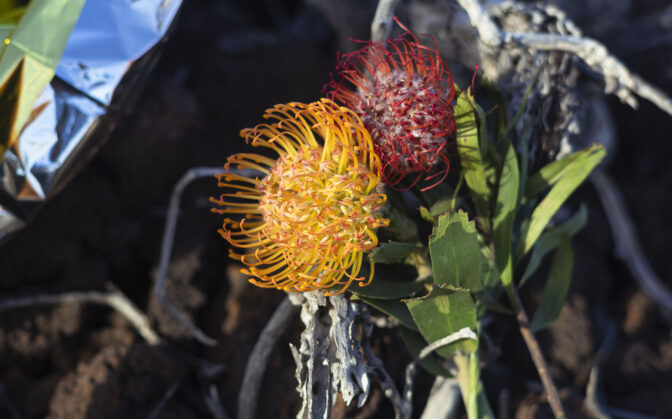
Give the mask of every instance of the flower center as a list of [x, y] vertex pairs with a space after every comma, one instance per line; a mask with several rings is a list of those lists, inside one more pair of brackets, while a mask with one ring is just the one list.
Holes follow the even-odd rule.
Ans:
[[298, 264], [319, 260], [331, 255], [342, 257], [355, 250], [364, 252], [374, 246], [371, 229], [378, 227], [381, 220], [374, 216], [374, 212], [384, 203], [384, 197], [378, 194], [369, 195], [367, 189], [374, 174], [364, 165], [352, 165], [339, 174], [339, 150], [335, 151], [329, 160], [322, 160], [322, 147], [306, 149], [279, 158], [267, 177], [262, 180], [259, 188], [262, 196], [259, 207], [265, 221], [264, 235], [275, 242], [286, 254], [286, 258]]
[[363, 123], [370, 133], [384, 164], [389, 164], [406, 172], [430, 169], [440, 161], [439, 156], [445, 145], [450, 108], [444, 104], [445, 98], [441, 97], [441, 86], [434, 80], [415, 74], [409, 79], [406, 72], [398, 69], [387, 71], [377, 71], [369, 78], [364, 79], [357, 93], [359, 99], [354, 110], [360, 115]]

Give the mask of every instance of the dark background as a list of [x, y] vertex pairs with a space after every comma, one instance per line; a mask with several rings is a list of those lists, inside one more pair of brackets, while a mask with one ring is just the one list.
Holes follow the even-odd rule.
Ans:
[[[283, 296], [280, 292], [258, 289], [247, 284], [227, 256], [227, 245], [216, 232], [221, 219], [210, 212], [206, 197], [217, 194], [215, 179], [198, 180], [184, 195], [170, 271], [169, 297], [220, 344], [210, 349], [193, 342], [150, 296], [170, 192], [177, 179], [192, 166], [222, 166], [227, 156], [244, 148], [238, 130], [258, 124], [265, 109], [279, 102], [317, 100], [334, 64], [341, 40], [321, 13], [299, 1], [185, 1], [173, 33], [136, 106], [123, 112], [110, 138], [93, 159], [56, 198], [47, 203], [30, 225], [0, 247], [0, 296], [4, 298], [76, 290], [105, 290], [116, 286], [148, 314], [155, 328], [172, 343], [168, 346], [149, 348], [122, 317], [109, 309], [90, 305], [45, 306], [1, 312], [0, 324], [0, 417], [10, 417], [18, 411], [23, 418], [146, 418], [173, 384], [180, 387], [158, 417], [193, 418], [209, 415], [202, 398], [202, 386], [213, 382], [218, 388], [226, 411], [234, 415], [245, 362], [262, 328]], [[578, 191], [570, 206], [587, 203], [590, 216], [589, 225], [573, 242], [576, 254], [572, 291], [557, 323], [538, 335], [571, 418], [587, 416], [582, 406], [589, 372], [607, 329], [615, 326], [617, 339], [603, 368], [605, 404], [661, 418], [672, 416], [672, 340], [669, 323], [636, 284], [626, 267], [612, 256], [614, 246], [605, 216], [590, 184]], [[658, 275], [672, 289], [672, 259], [669, 255], [672, 207], [671, 118], [643, 99], [637, 112], [609, 97], [609, 105], [617, 123], [618, 142], [609, 170], [624, 194], [645, 251]], [[634, 1], [615, 28], [594, 34], [596, 17], [574, 11], [578, 25], [612, 49], [633, 71], [667, 92], [672, 92], [672, 26], [666, 32], [645, 23], [668, 5], [667, 1]], [[486, 330], [501, 353], [484, 368], [484, 381], [492, 406], [498, 406], [502, 390], [509, 393], [509, 418], [549, 417], [539, 380], [512, 318], [494, 317]], [[298, 317], [274, 350], [261, 393], [259, 417], [294, 417], [300, 405], [288, 342], [298, 343], [300, 324]], [[398, 381], [409, 358], [394, 330], [377, 330], [373, 346]], [[377, 386], [364, 409], [337, 407], [335, 416], [390, 418], [392, 409]], [[213, 380], [202, 379], [186, 353], [227, 367]], [[416, 418], [420, 413], [433, 378], [421, 372], [416, 385]], [[532, 286], [524, 297], [530, 306], [539, 300], [539, 287]], [[373, 13], [370, 3], [361, 13]]]

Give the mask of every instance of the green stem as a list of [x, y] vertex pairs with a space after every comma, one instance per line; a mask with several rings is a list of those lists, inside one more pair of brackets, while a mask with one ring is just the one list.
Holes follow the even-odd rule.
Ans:
[[462, 185], [464, 180], [464, 174], [460, 172], [460, 177], [458, 183], [451, 199], [451, 212], [455, 211], [456, 202], [458, 193], [461, 188]]
[[466, 409], [468, 419], [494, 419], [495, 417], [483, 391], [480, 379], [480, 370], [478, 353], [477, 351], [469, 355], [457, 355], [452, 358], [458, 370], [457, 379]]
[[470, 392], [469, 379], [469, 359], [467, 355], [456, 355], [452, 358], [457, 368], [457, 375], [456, 379], [460, 388], [464, 404], [467, 409], [468, 417], [472, 418], [473, 412], [469, 412], [469, 396]]

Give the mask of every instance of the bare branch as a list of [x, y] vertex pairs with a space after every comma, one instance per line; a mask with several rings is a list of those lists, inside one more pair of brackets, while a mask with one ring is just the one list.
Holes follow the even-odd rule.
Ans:
[[616, 324], [612, 321], [609, 325], [602, 343], [595, 358], [594, 365], [591, 369], [586, 390], [586, 395], [584, 403], [587, 411], [597, 419], [608, 419], [610, 416], [606, 414], [598, 396], [598, 392], [600, 380], [601, 366], [606, 360], [608, 356], [612, 351], [616, 343], [618, 329]]
[[275, 311], [267, 324], [264, 328], [248, 360], [238, 399], [238, 419], [254, 419], [256, 416], [256, 410], [258, 402], [258, 393], [266, 366], [270, 355], [277, 341], [283, 333], [289, 323], [290, 318], [296, 314], [298, 307], [293, 305], [287, 296]]
[[70, 292], [61, 294], [47, 295], [42, 294], [18, 298], [10, 298], [0, 302], [0, 311], [37, 305], [76, 303], [89, 303], [106, 305], [116, 310], [128, 320], [136, 330], [151, 346], [160, 343], [161, 339], [151, 327], [147, 318], [126, 296], [121, 293], [116, 291], [104, 293], [100, 292], [91, 291], [89, 292]]
[[399, 0], [379, 0], [371, 26], [371, 40], [375, 42], [380, 42], [386, 40], [390, 35], [392, 29], [394, 12]]
[[166, 292], [166, 283], [179, 213], [182, 194], [188, 185], [196, 179], [207, 177], [212, 177], [217, 174], [225, 172], [241, 174], [248, 174], [249, 170], [238, 171], [234, 170], [227, 171], [220, 167], [197, 167], [188, 170], [180, 179], [175, 186], [171, 194], [164, 233], [162, 240], [158, 274], [155, 281], [153, 289], [153, 295], [167, 310], [170, 315], [177, 320], [189, 331], [192, 336], [204, 345], [213, 346], [217, 344], [216, 340], [208, 336], [201, 329], [196, 326], [177, 309], [168, 298]]
[[[402, 401], [405, 407], [406, 406], [412, 407], [413, 393], [413, 388], [415, 380], [417, 373], [417, 362], [412, 362], [407, 365], [405, 373], [405, 377], [404, 386], [402, 393]], [[411, 412], [409, 407], [409, 417]]]
[[519, 326], [519, 328], [542, 382], [547, 395], [548, 402], [552, 410], [554, 415], [557, 419], [566, 418], [566, 416], [557, 390], [548, 369], [548, 365], [545, 359], [534, 334], [530, 329], [529, 320], [516, 289], [513, 285], [507, 292], [513, 306]]
[[643, 252], [635, 231], [634, 223], [628, 213], [622, 196], [614, 183], [604, 171], [599, 168], [593, 172], [589, 178], [595, 187], [610, 225], [614, 241], [616, 245], [615, 255], [624, 261], [644, 292], [658, 304], [668, 316], [672, 313], [672, 294], [663, 284], [652, 268]]
[[210, 413], [214, 419], [229, 419], [222, 405], [216, 385], [211, 383], [207, 388], [207, 391], [203, 391], [204, 400], [208, 409]]
[[368, 363], [370, 372], [376, 374], [385, 395], [392, 403], [395, 414], [395, 419], [410, 419], [412, 412], [412, 386], [415, 375], [415, 361], [407, 366], [404, 392], [403, 397], [397, 389], [394, 381], [385, 368], [383, 362], [372, 352], [368, 338], [372, 331], [373, 326], [367, 311], [363, 318], [364, 334], [366, 337], [362, 343], [362, 348]]
[[633, 93], [650, 101], [666, 113], [672, 115], [672, 100], [663, 92], [629, 70], [621, 61], [611, 54], [603, 44], [591, 38], [543, 33], [518, 33], [502, 31], [497, 27], [478, 0], [458, 0], [461, 6], [467, 11], [472, 25], [478, 31], [480, 39], [484, 45], [494, 49], [523, 47], [527, 49], [549, 51], [561, 51], [571, 53], [578, 57], [593, 71], [601, 76], [604, 80], [606, 93], [615, 94], [624, 102], [636, 109], [638, 105]]
[[633, 93], [650, 101], [668, 114], [672, 115], [672, 100], [661, 91], [630, 71], [622, 62], [608, 52], [606, 47], [593, 39], [580, 37], [551, 34], [511, 33], [504, 32], [503, 36], [506, 44], [511, 44], [535, 50], [552, 50], [572, 53], [582, 59], [592, 70], [603, 77], [605, 82], [605, 92], [614, 94], [627, 104], [636, 109], [638, 105]]
[[460, 5], [467, 13], [473, 27], [476, 28], [479, 33], [481, 41], [490, 46], [495, 47], [499, 47], [502, 41], [501, 38], [500, 30], [488, 15], [486, 11], [478, 0], [457, 0]]
[[461, 405], [461, 393], [459, 385], [456, 379], [437, 376], [434, 381], [427, 401], [420, 419], [451, 418], [458, 417], [457, 412]]
[[152, 411], [147, 419], [157, 419], [161, 413], [165, 406], [173, 397], [179, 388], [182, 382], [177, 382], [172, 385], [166, 392], [162, 398]]

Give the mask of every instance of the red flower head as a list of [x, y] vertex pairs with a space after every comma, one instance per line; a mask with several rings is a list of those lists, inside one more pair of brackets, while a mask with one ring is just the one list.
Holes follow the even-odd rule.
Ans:
[[447, 156], [446, 141], [455, 128], [455, 118], [451, 104], [455, 91], [451, 75], [440, 57], [435, 42], [432, 48], [420, 44], [417, 38], [395, 18], [397, 22], [407, 33], [385, 42], [368, 41], [362, 49], [343, 55], [330, 82], [325, 87], [328, 97], [344, 104], [358, 114], [372, 137], [376, 152], [382, 160], [384, 180], [391, 186], [396, 186], [409, 175], [413, 176], [408, 188], [412, 187], [426, 174], [425, 180], [441, 178], [425, 190], [437, 185], [445, 178], [449, 169], [449, 160]]

